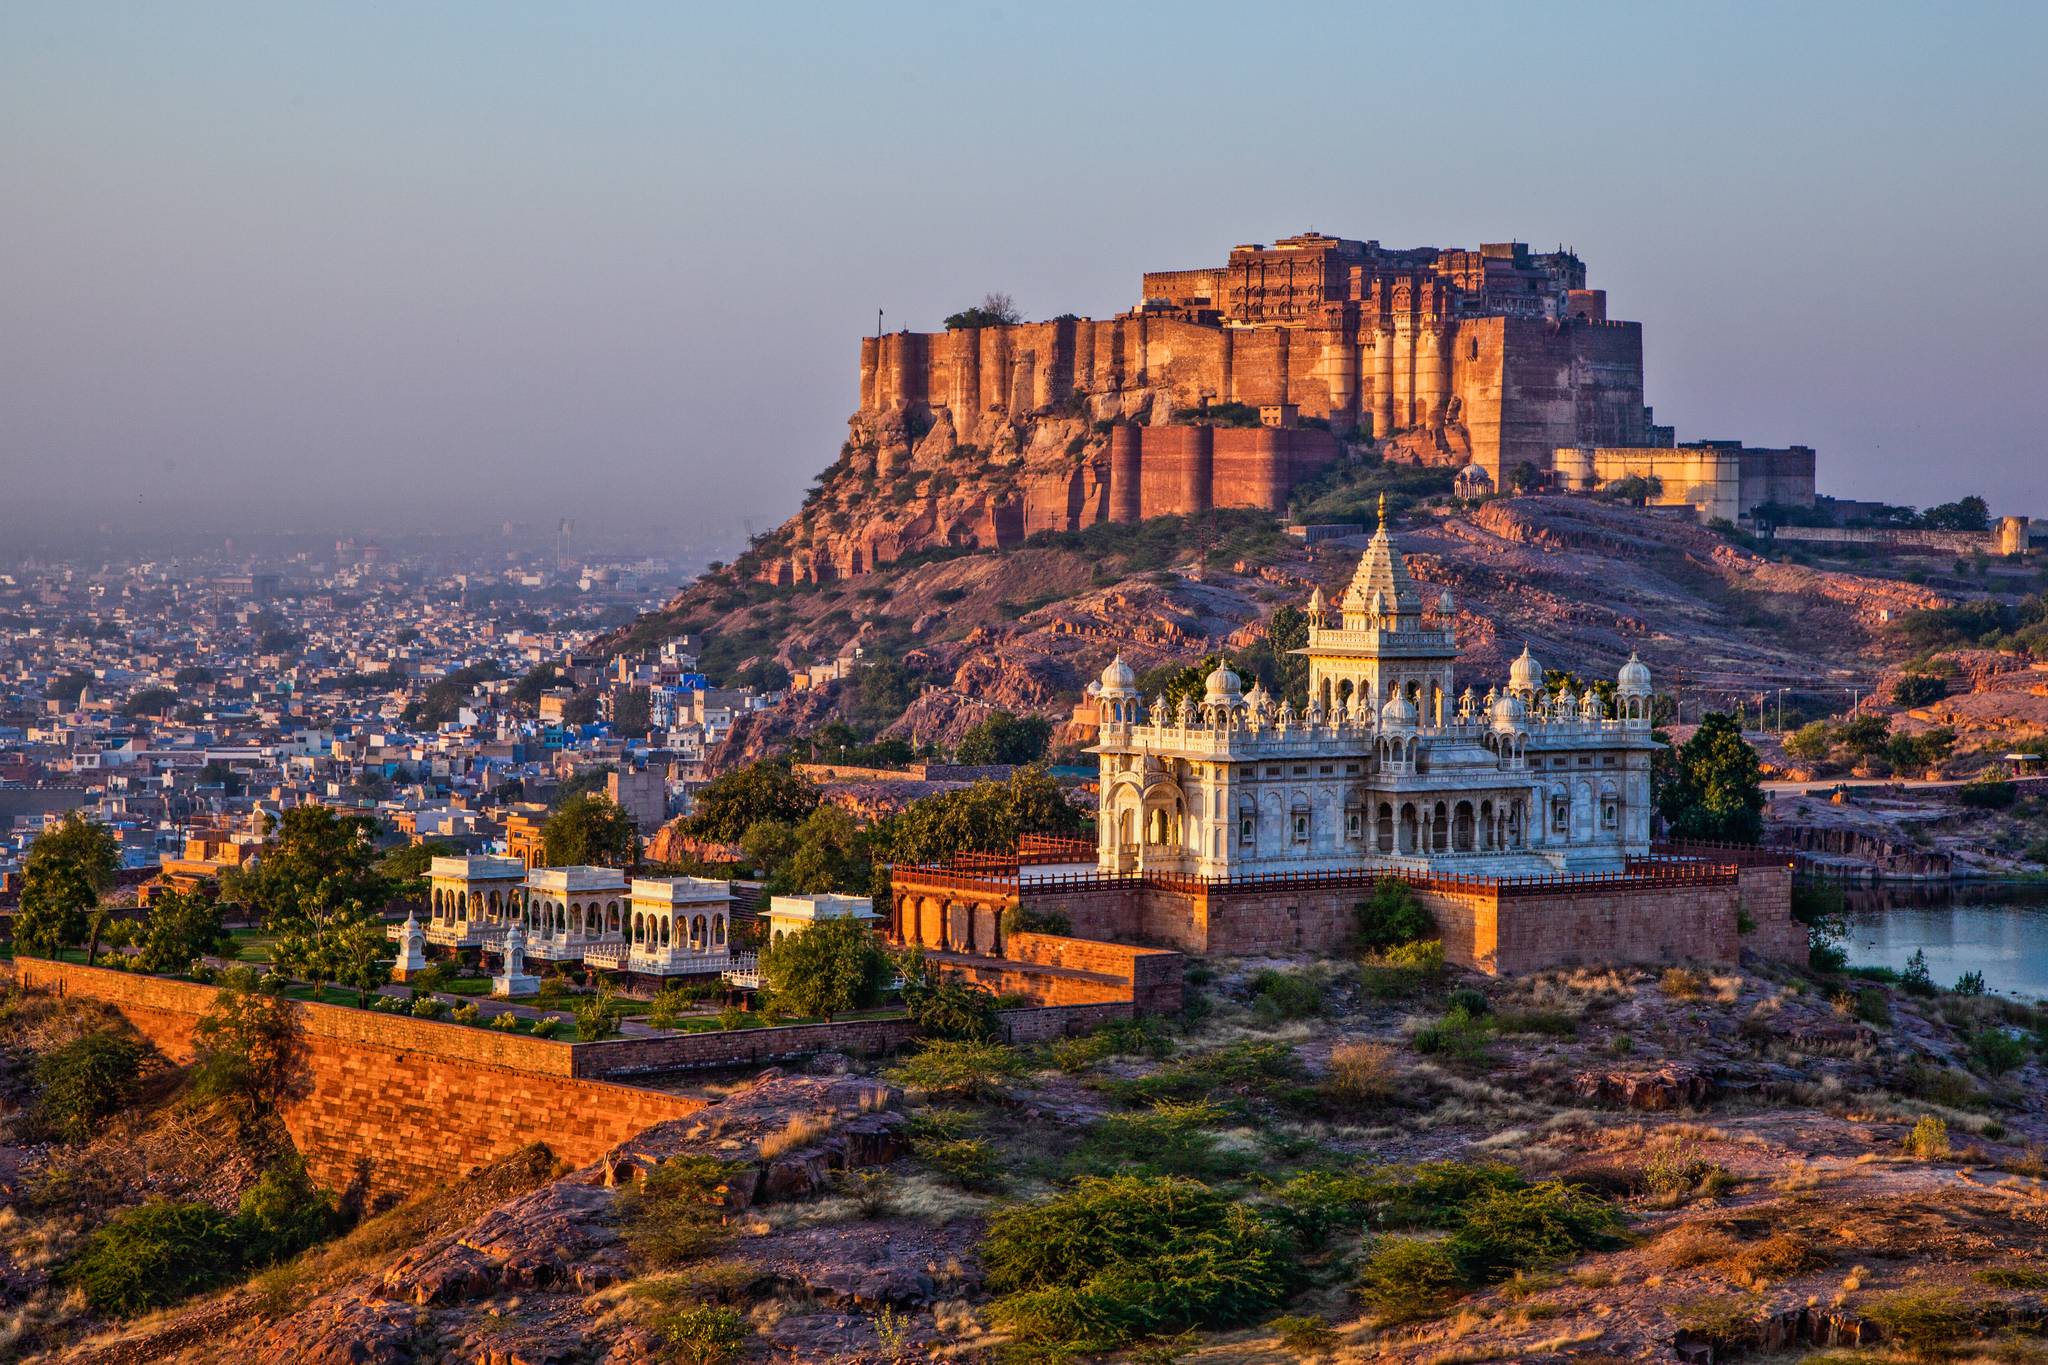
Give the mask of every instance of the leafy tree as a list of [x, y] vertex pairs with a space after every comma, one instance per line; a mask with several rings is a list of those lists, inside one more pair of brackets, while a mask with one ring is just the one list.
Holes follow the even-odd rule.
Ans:
[[211, 760], [200, 769], [198, 781], [201, 785], [217, 785], [223, 788], [224, 794], [231, 798], [240, 796], [246, 787], [242, 776], [230, 766], [218, 760]]
[[924, 682], [920, 675], [898, 660], [886, 659], [865, 665], [855, 670], [842, 688], [840, 706], [851, 724], [863, 734], [871, 734], [897, 720], [918, 695]]
[[947, 316], [942, 324], [946, 330], [1012, 325], [1022, 321], [1022, 315], [1009, 294], [1001, 292], [989, 292], [980, 303]]
[[271, 1107], [294, 1093], [300, 1077], [300, 1041], [296, 1019], [286, 1003], [263, 989], [253, 968], [233, 967], [225, 973], [214, 1000], [195, 1026], [193, 1041], [195, 1057], [191, 1088], [200, 1097], [222, 1099], [254, 1107]]
[[981, 720], [964, 735], [956, 751], [957, 761], [963, 764], [1029, 764], [1042, 758], [1051, 733], [1051, 721], [1039, 716], [1018, 717], [1009, 712], [998, 710]]
[[214, 675], [210, 669], [202, 665], [193, 664], [180, 667], [173, 675], [173, 683], [180, 688], [189, 688], [214, 682]]
[[457, 669], [430, 684], [422, 696], [408, 704], [402, 715], [402, 722], [410, 729], [430, 729], [456, 720], [460, 709], [481, 684], [501, 676], [500, 671], [491, 663], [480, 663]]
[[327, 913], [342, 906], [376, 910], [389, 898], [390, 886], [377, 869], [373, 841], [375, 821], [368, 816], [345, 816], [326, 806], [310, 804], [292, 808], [273, 820], [270, 836], [253, 868], [235, 869], [223, 875], [225, 896], [252, 905], [270, 925], [281, 925], [296, 917]]
[[1734, 716], [1717, 712], [1708, 714], [1693, 735], [1678, 749], [1672, 777], [1656, 794], [1658, 809], [1675, 837], [1750, 844], [1761, 840], [1764, 798], [1761, 786], [1761, 766], [1754, 749], [1743, 739]]
[[24, 860], [20, 909], [15, 918], [14, 935], [21, 944], [43, 955], [54, 956], [66, 946], [83, 942], [88, 929], [87, 912], [112, 883], [120, 864], [118, 844], [107, 828], [74, 811], [36, 836]]
[[1804, 762], [1819, 762], [1827, 757], [1834, 743], [1836, 727], [1826, 720], [1816, 720], [1803, 726], [1784, 741], [1784, 747], [1789, 755]]
[[536, 665], [515, 682], [508, 694], [510, 700], [528, 709], [536, 707], [542, 694], [558, 684], [562, 677], [559, 665], [551, 661], [544, 661]]
[[1642, 476], [1630, 474], [1608, 482], [1600, 489], [1602, 495], [1617, 500], [1640, 506], [1661, 495], [1663, 490], [1661, 480], [1653, 476]]
[[650, 731], [652, 699], [650, 689], [642, 687], [624, 687], [613, 692], [610, 724], [613, 734], [629, 738], [645, 738]]
[[1989, 528], [1989, 516], [1988, 503], [1980, 496], [1971, 495], [1949, 503], [1928, 508], [1920, 518], [1923, 525], [1930, 529], [1963, 532], [1982, 532]]
[[631, 817], [608, 797], [599, 793], [579, 793], [561, 804], [543, 825], [542, 836], [547, 863], [558, 866], [580, 865], [626, 868], [639, 859], [640, 837]]
[[73, 670], [56, 678], [45, 691], [45, 698], [58, 701], [68, 707], [76, 707], [83, 693], [95, 682], [94, 674], [84, 670]]
[[390, 950], [381, 918], [352, 913], [327, 928], [328, 941], [325, 951], [330, 964], [329, 972], [334, 983], [357, 991], [359, 1005], [366, 1006], [370, 997], [391, 980]]
[[1005, 782], [985, 781], [918, 801], [878, 824], [872, 832], [876, 857], [892, 862], [923, 863], [943, 861], [963, 852], [1007, 852], [1013, 850], [1020, 834], [1076, 835], [1083, 829], [1083, 814], [1068, 802], [1055, 781], [1041, 768], [1022, 768]]
[[223, 925], [220, 908], [212, 898], [165, 888], [156, 895], [148, 909], [145, 927], [139, 940], [136, 964], [144, 971], [156, 973], [185, 971], [198, 958], [219, 954], [228, 947], [232, 939]]
[[795, 830], [795, 846], [777, 881], [794, 894], [832, 892], [863, 895], [871, 885], [872, 855], [870, 838], [850, 812], [833, 803], [820, 804]]
[[723, 843], [737, 843], [753, 825], [766, 821], [792, 824], [804, 820], [819, 803], [816, 787], [795, 773], [786, 761], [767, 760], [720, 775], [697, 793], [694, 810], [683, 828], [693, 837]]
[[874, 1006], [888, 986], [892, 975], [889, 956], [865, 920], [842, 916], [822, 920], [799, 932], [783, 936], [760, 956], [760, 969], [777, 1005], [796, 1013], [830, 1019], [851, 1010]]
[[160, 717], [176, 707], [181, 699], [178, 693], [170, 688], [153, 687], [139, 690], [132, 694], [123, 707], [123, 713], [129, 717], [151, 716]]
[[410, 899], [423, 898], [427, 891], [427, 876], [435, 857], [457, 855], [460, 851], [455, 845], [441, 841], [425, 840], [397, 848], [381, 856], [376, 862], [376, 870], [386, 881], [395, 896]]
[[1159, 666], [1140, 675], [1135, 685], [1146, 708], [1154, 708], [1162, 698], [1169, 715], [1176, 710], [1180, 701], [1184, 697], [1199, 705], [1205, 693], [1208, 676], [1228, 661], [1222, 654], [1209, 654], [1197, 663], [1181, 666], [1169, 664]]
[[274, 1165], [240, 1197], [235, 1223], [241, 1261], [246, 1265], [272, 1265], [288, 1259], [337, 1230], [340, 1218], [332, 1196], [312, 1183], [302, 1159], [293, 1153]]
[[1532, 462], [1524, 460], [1514, 465], [1509, 472], [1509, 484], [1516, 493], [1527, 493], [1540, 487], [1542, 482], [1542, 474]]
[[1931, 675], [1908, 673], [1900, 677], [1893, 687], [1892, 700], [1895, 705], [1908, 708], [1924, 706], [1945, 696], [1947, 692], [1947, 683], [1942, 679]]
[[898, 956], [897, 969], [903, 983], [901, 996], [919, 1036], [930, 1039], [985, 1042], [996, 1038], [1001, 1029], [995, 996], [979, 986], [933, 972], [921, 947], [914, 947]]
[[81, 1142], [91, 1137], [103, 1121], [118, 1112], [132, 1099], [149, 1048], [137, 1038], [121, 1032], [102, 1030], [76, 1038], [37, 1057], [33, 1068], [36, 1096], [33, 1114], [38, 1128], [63, 1142]]
[[1293, 652], [1306, 648], [1308, 641], [1308, 619], [1304, 610], [1291, 605], [1278, 608], [1266, 620], [1264, 638], [1245, 652], [1242, 663], [1265, 689], [1277, 699], [1287, 699], [1298, 707], [1306, 705], [1308, 697], [1308, 663], [1306, 658]]

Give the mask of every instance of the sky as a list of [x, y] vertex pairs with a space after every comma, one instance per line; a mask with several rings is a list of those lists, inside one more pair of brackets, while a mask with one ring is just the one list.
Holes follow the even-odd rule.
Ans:
[[923, 329], [996, 289], [1032, 316], [1112, 314], [1135, 303], [1142, 270], [1219, 264], [1230, 245], [1311, 229], [1409, 247], [1511, 239], [1576, 248], [1615, 316], [1643, 322], [1648, 399], [1681, 436], [1815, 446], [1823, 492], [1925, 504], [1981, 491], [1997, 510], [2048, 515], [2048, 278], [2038, 234], [2048, 215], [2048, 5], [1660, 5], [1078, 4], [254, 3], [0, 3], [0, 535], [69, 526], [469, 527], [559, 517], [733, 540], [784, 518], [837, 451], [856, 400], [858, 338], [877, 323]]

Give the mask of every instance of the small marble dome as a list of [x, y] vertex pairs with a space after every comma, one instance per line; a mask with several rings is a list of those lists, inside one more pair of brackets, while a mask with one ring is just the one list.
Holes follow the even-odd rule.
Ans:
[[1436, 609], [1439, 614], [1446, 617], [1454, 615], [1455, 609], [1453, 597], [1449, 589], [1444, 589], [1437, 600]]
[[1244, 703], [1241, 679], [1226, 663], [1218, 666], [1207, 678], [1204, 699], [1204, 705], [1222, 705], [1235, 707]]
[[1118, 653], [1100, 675], [1100, 686], [1102, 691], [1124, 694], [1132, 693], [1135, 688], [1136, 674]]
[[1418, 724], [1418, 712], [1413, 703], [1397, 691], [1388, 700], [1382, 708], [1380, 718], [1384, 729], [1412, 729]]
[[1454, 491], [1457, 496], [1470, 498], [1484, 496], [1493, 490], [1493, 478], [1478, 462], [1472, 462], [1457, 473], [1454, 483]]
[[1523, 693], [1531, 693], [1543, 690], [1543, 669], [1525, 642], [1524, 650], [1511, 664], [1509, 682], [1510, 690]]
[[1519, 697], [1511, 692], [1502, 694], [1494, 699], [1489, 709], [1490, 719], [1496, 728], [1511, 729], [1520, 726], [1526, 718], [1526, 707]]
[[1315, 615], [1326, 614], [1327, 602], [1322, 588], [1319, 584], [1314, 589], [1308, 604], [1308, 612]]
[[1619, 690], [1624, 693], [1645, 694], [1651, 692], [1652, 682], [1650, 670], [1639, 658], [1636, 652], [1632, 651], [1631, 655], [1619, 671], [1617, 681]]

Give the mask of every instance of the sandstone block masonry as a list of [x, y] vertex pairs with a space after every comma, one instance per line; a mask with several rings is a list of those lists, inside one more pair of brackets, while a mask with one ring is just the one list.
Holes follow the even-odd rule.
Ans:
[[1223, 268], [1147, 273], [1139, 307], [1110, 321], [1080, 319], [867, 338], [860, 354], [860, 403], [863, 414], [946, 411], [964, 431], [993, 410], [1018, 418], [1090, 398], [1144, 390], [1162, 394], [1174, 410], [1224, 403], [1296, 408], [1302, 416], [1383, 439], [1405, 431], [1425, 434], [1424, 446], [1468, 456], [1496, 479], [1523, 461], [1546, 471], [1558, 446], [1644, 446], [1652, 433], [1644, 403], [1640, 324], [1608, 320], [1604, 291], [1585, 289], [1585, 266], [1569, 252], [1533, 253], [1521, 243], [1489, 244], [1476, 250], [1386, 249], [1379, 244], [1310, 233], [1233, 250]]
[[[571, 1165], [587, 1164], [648, 1126], [703, 1109], [703, 1100], [573, 1076], [575, 1050], [571, 1045], [335, 1006], [296, 1003], [306, 1070], [304, 1085], [283, 1111], [287, 1128], [317, 1181], [338, 1189], [360, 1186], [373, 1197], [403, 1197], [445, 1182], [538, 1140]], [[118, 971], [18, 958], [15, 971], [21, 986], [105, 1001], [169, 1058], [190, 1061], [194, 1025], [216, 996], [212, 987]]]

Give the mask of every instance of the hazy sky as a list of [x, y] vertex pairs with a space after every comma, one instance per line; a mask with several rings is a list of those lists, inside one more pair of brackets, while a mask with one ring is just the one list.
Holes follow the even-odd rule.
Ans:
[[1999, 509], [2048, 514], [2045, 221], [2048, 217], [2048, 5], [1709, 5], [1019, 4], [110, 3], [0, 2], [0, 528], [172, 516], [330, 526], [614, 515], [638, 525], [669, 516], [687, 533], [778, 520], [836, 453], [856, 397], [856, 340], [876, 319], [923, 328], [996, 288], [1032, 314], [1111, 314], [1134, 303], [1142, 269], [1215, 264], [1232, 244], [1311, 228], [1401, 245], [1572, 244], [1618, 316], [1644, 322], [1649, 399], [1680, 435], [1815, 445], [1824, 491], [1924, 503], [1981, 489]]

